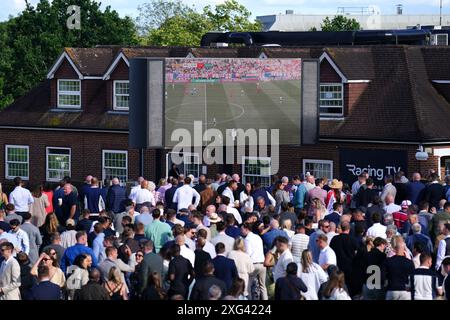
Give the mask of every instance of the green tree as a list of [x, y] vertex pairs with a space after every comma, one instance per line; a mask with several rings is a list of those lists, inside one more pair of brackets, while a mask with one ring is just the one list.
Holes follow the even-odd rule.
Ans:
[[228, 0], [221, 4], [217, 5], [213, 8], [209, 6], [204, 7], [202, 12], [197, 12], [191, 7], [185, 5], [177, 1], [166, 2], [161, 0], [155, 0], [139, 7], [138, 29], [141, 31], [148, 30], [142, 33], [142, 43], [154, 45], [191, 46], [198, 46], [203, 35], [210, 31], [261, 31], [262, 27], [260, 23], [256, 21], [250, 21], [251, 13], [242, 5], [235, 0]]
[[147, 41], [145, 41], [145, 44], [166, 46], [175, 46], [179, 45], [190, 46], [198, 46], [200, 42], [202, 35], [210, 30], [211, 25], [208, 20], [205, 20], [203, 16], [195, 12], [191, 12], [184, 16], [178, 15], [166, 19], [159, 28], [150, 30]]
[[[9, 97], [15, 98], [20, 97], [45, 78], [46, 73], [61, 52], [64, 47], [91, 47], [99, 44], [120, 45], [132, 45], [138, 43], [135, 26], [131, 17], [120, 18], [117, 12], [107, 6], [103, 12], [100, 8], [100, 4], [92, 0], [53, 0], [50, 4], [49, 0], [42, 0], [34, 7], [27, 2], [27, 6], [20, 15], [5, 22], [0, 29], [0, 42], [2, 49], [0, 55], [0, 79], [3, 78], [3, 86], [0, 82], [0, 97], [0, 109], [11, 102]], [[69, 30], [65, 24], [68, 18], [67, 9], [72, 4], [80, 6], [81, 12], [81, 30]]]
[[174, 1], [160, 0], [154, 0], [152, 1], [138, 6], [139, 15], [136, 19], [137, 27], [140, 34], [146, 34], [153, 30], [161, 27], [167, 20], [176, 16], [183, 17], [193, 13], [196, 11], [191, 7], [184, 4], [179, 0]]
[[214, 31], [261, 31], [262, 27], [259, 21], [252, 22], [249, 20], [251, 13], [246, 7], [240, 4], [235, 0], [228, 0], [223, 3], [215, 6], [214, 10], [209, 6], [204, 7], [204, 13], [206, 17], [210, 20], [214, 28]]
[[331, 19], [328, 17], [325, 18], [322, 23], [321, 26], [322, 31], [354, 31], [362, 29], [358, 21], [353, 18], [347, 18], [341, 15], [338, 15]]

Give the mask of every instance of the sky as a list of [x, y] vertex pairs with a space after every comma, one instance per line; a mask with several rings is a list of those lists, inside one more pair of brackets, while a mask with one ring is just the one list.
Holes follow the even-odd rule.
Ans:
[[[338, 7], [344, 7], [376, 5], [380, 8], [381, 14], [394, 14], [396, 10], [395, 6], [400, 3], [403, 3], [403, 14], [439, 14], [439, 3], [442, 1], [444, 14], [450, 14], [450, 0], [368, 0], [367, 2], [359, 0], [237, 0], [242, 4], [246, 6], [252, 13], [253, 18], [259, 15], [263, 15], [283, 13], [287, 10], [290, 9], [299, 14], [335, 14]], [[97, 1], [102, 3], [102, 7], [109, 5], [118, 12], [122, 16], [128, 15], [134, 18], [137, 16], [137, 8], [140, 4], [148, 2], [148, 0], [102, 0], [104, 1]], [[10, 14], [14, 16], [21, 12], [25, 6], [25, 0], [0, 0], [0, 21], [7, 20]], [[200, 8], [208, 4], [217, 4], [225, 0], [182, 0], [186, 4], [193, 5]], [[34, 6], [40, 0], [27, 0]]]

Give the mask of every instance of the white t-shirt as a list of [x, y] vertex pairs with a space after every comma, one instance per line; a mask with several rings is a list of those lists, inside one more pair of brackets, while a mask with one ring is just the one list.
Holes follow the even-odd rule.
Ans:
[[320, 252], [318, 263], [321, 266], [326, 264], [329, 265], [337, 265], [337, 259], [334, 250], [330, 247], [328, 246], [323, 249]]
[[367, 231], [367, 236], [374, 237], [374, 238], [379, 237], [386, 239], [386, 231], [387, 227], [378, 223], [374, 223]]
[[293, 257], [291, 251], [287, 248], [280, 256], [277, 262], [273, 268], [273, 277], [275, 282], [280, 278], [285, 276], [286, 274], [286, 269], [288, 264], [292, 262], [293, 262]]

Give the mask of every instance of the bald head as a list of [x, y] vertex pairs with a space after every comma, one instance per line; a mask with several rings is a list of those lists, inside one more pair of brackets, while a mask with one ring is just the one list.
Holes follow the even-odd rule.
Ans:
[[241, 181], [240, 180], [240, 176], [237, 174], [233, 174], [232, 176], [232, 180], [236, 181], [237, 182]]
[[92, 175], [88, 175], [87, 177], [86, 175], [85, 182], [85, 183], [90, 184], [91, 184], [91, 181], [93, 177]]
[[389, 194], [386, 195], [385, 200], [386, 205], [393, 203], [394, 203], [394, 197], [393, 195], [389, 193]]

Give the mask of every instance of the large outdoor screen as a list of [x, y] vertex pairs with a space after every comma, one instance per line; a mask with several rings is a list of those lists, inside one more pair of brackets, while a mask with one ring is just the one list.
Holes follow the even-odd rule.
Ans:
[[301, 59], [263, 59], [241, 58], [169, 58], [165, 62], [165, 146], [174, 146], [177, 142], [171, 140], [172, 132], [178, 128], [183, 128], [194, 134], [194, 121], [201, 121], [203, 130], [215, 128], [225, 133], [227, 129], [269, 129], [279, 129], [279, 144], [300, 144], [301, 84]]

